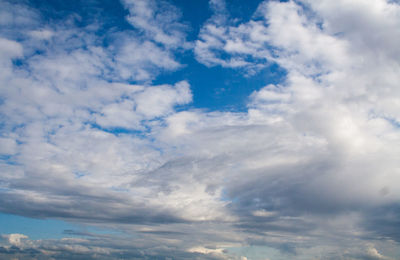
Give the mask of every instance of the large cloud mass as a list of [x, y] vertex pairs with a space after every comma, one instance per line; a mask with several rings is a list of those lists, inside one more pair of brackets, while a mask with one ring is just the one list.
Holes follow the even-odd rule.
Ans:
[[[251, 251], [254, 259], [261, 259], [266, 255], [274, 259], [309, 259], [314, 256], [323, 259], [393, 259], [400, 242], [400, 166], [398, 158], [400, 154], [400, 6], [396, 1], [368, 0], [261, 2], [250, 20], [241, 22], [230, 16], [223, 0], [210, 0], [212, 15], [203, 25], [195, 42], [186, 41], [187, 24], [182, 22], [177, 8], [166, 2], [126, 0], [122, 2], [128, 13], [126, 20], [132, 28], [118, 31], [113, 28], [106, 37], [95, 32], [101, 23], [78, 28], [76, 18], [72, 16], [53, 24], [41, 22], [39, 11], [22, 4], [0, 2], [0, 119], [0, 212], [40, 218], [55, 218], [124, 230], [129, 238], [86, 234], [86, 239], [32, 240], [21, 234], [4, 235], [0, 256], [16, 255], [22, 258], [32, 256], [84, 259], [143, 258], [235, 258]], [[152, 84], [152, 80], [165, 71], [175, 71], [184, 66], [176, 54], [192, 51], [197, 61], [209, 67], [221, 66], [249, 77], [274, 63], [287, 72], [283, 82], [254, 91], [249, 97], [246, 112], [208, 111], [184, 107], [193, 100], [189, 82], [184, 78], [174, 84]]]

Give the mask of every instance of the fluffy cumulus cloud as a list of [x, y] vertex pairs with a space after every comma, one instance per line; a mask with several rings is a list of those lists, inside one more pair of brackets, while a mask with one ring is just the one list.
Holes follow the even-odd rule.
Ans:
[[[400, 48], [400, 5], [394, 1], [379, 0], [357, 1], [265, 1], [260, 3], [252, 16], [246, 21], [233, 18], [223, 0], [210, 0], [209, 5], [212, 14], [203, 24], [195, 41], [187, 42], [188, 23], [183, 22], [181, 11], [172, 2], [124, 0], [120, 5], [125, 11], [126, 29], [109, 28], [106, 34], [100, 20], [82, 25], [75, 15], [46, 23], [39, 10], [25, 3], [0, 2], [0, 194], [0, 212], [37, 218], [53, 218], [123, 231], [123, 234], [103, 235], [66, 231], [64, 235], [81, 235], [75, 238], [33, 240], [22, 234], [2, 234], [0, 257], [51, 259], [158, 259], [167, 257], [182, 259], [397, 259], [400, 240], [400, 166], [397, 158], [400, 153]], [[190, 81], [184, 77], [172, 83], [153, 83], [159, 74], [177, 71], [191, 64], [184, 64], [182, 56], [189, 56], [208, 67], [220, 66], [251, 78], [273, 63], [287, 73], [283, 82], [268, 85], [251, 93], [245, 110], [240, 112], [203, 110], [188, 106], [193, 98]]]

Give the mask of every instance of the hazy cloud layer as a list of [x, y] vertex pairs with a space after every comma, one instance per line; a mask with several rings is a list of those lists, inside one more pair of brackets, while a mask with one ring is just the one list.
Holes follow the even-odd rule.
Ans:
[[[379, 0], [357, 1], [262, 1], [250, 20], [239, 22], [228, 14], [225, 1], [210, 0], [212, 16], [205, 22], [196, 41], [190, 44], [185, 37], [188, 26], [181, 18], [179, 9], [168, 2], [126, 0], [121, 3], [128, 13], [125, 19], [131, 27], [125, 30], [112, 29], [108, 34], [97, 34], [101, 22], [80, 28], [74, 15], [54, 24], [44, 22], [39, 12], [26, 5], [0, 1], [0, 170], [0, 211], [29, 217], [56, 218], [121, 230], [123, 235], [101, 236], [67, 231], [65, 235], [79, 235], [84, 237], [47, 240], [31, 240], [23, 234], [4, 234], [0, 247], [0, 257], [16, 256], [20, 259], [114, 259], [118, 258], [235, 259], [250, 253], [249, 259], [263, 259], [266, 250], [277, 259], [397, 259], [400, 239], [400, 166], [398, 158], [400, 151], [400, 87], [400, 5], [392, 1]], [[193, 99], [189, 81], [185, 78], [173, 84], [151, 84], [160, 73], [179, 70], [184, 65], [177, 54], [189, 51], [201, 64], [234, 69], [248, 77], [275, 63], [288, 73], [283, 83], [266, 86], [250, 95], [245, 112], [208, 111], [185, 108]]]

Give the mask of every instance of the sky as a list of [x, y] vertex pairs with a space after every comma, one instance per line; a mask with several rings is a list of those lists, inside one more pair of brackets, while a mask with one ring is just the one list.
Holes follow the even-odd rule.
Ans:
[[391, 260], [400, 259], [400, 3], [396, 0], [292, 0], [286, 1], [264, 0], [153, 0], [0, 0], [0, 259], [211, 259], [264, 260], [296, 259]]

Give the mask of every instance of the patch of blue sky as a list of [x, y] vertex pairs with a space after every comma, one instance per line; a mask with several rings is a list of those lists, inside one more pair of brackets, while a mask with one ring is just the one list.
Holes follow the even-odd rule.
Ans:
[[254, 14], [254, 13], [257, 9], [259, 5], [263, 0], [251, 0], [247, 1], [237, 0], [230, 0], [232, 1], [227, 1], [227, 10], [230, 16], [235, 19], [239, 20], [241, 22], [250, 20]]
[[236, 203], [239, 202], [239, 198], [236, 198], [229, 195], [227, 190], [223, 189], [221, 193], [221, 195], [220, 200], [226, 202]]
[[75, 178], [75, 179], [79, 179], [87, 175], [88, 175], [88, 173], [77, 171], [74, 172]]
[[[150, 144], [149, 144], [153, 150], [157, 151], [161, 154], [160, 155], [164, 154], [164, 150], [161, 148], [155, 145], [151, 145], [154, 143], [155, 144], [156, 140], [150, 135], [150, 128], [144, 125], [144, 120], [142, 123], [143, 129], [140, 130], [121, 127], [115, 127], [105, 128], [100, 126], [100, 125], [93, 123], [89, 123], [89, 125], [93, 128], [112, 134], [116, 136], [125, 135], [130, 135], [134, 136], [139, 139], [146, 140], [150, 142]], [[84, 173], [79, 172], [75, 173], [75, 178], [80, 178], [86, 175], [88, 175]], [[149, 120], [150, 123], [153, 120]]]
[[14, 155], [3, 154], [1, 155], [0, 156], [0, 163], [3, 162], [6, 164], [11, 165], [19, 165], [19, 164], [16, 160], [14, 156]]
[[110, 0], [92, 1], [88, 5], [88, 1], [81, 0], [63, 1], [59, 0], [53, 1], [30, 0], [30, 6], [40, 11], [42, 18], [49, 22], [53, 22], [59, 20], [63, 20], [67, 17], [73, 15], [75, 18], [76, 25], [84, 27], [93, 24], [100, 25], [98, 33], [101, 33], [101, 29], [107, 29], [117, 27], [126, 29], [131, 27], [128, 22], [124, 19], [128, 12], [120, 3], [119, 1]]
[[[0, 234], [8, 234], [17, 233], [27, 235], [31, 239], [37, 240], [40, 239], [60, 239], [66, 237], [82, 237], [91, 234], [92, 236], [99, 235], [120, 235], [124, 233], [113, 229], [94, 227], [96, 226], [89, 226], [80, 224], [70, 223], [62, 220], [52, 219], [37, 219], [19, 216], [10, 214], [0, 213]], [[64, 232], [69, 230], [69, 231], [73, 230], [75, 232]], [[7, 226], [3, 224], [7, 222]]]
[[[247, 109], [247, 98], [252, 92], [260, 89], [269, 84], [277, 84], [283, 82], [286, 76], [286, 71], [276, 64], [272, 64], [259, 71], [254, 75], [247, 77], [245, 69], [228, 69], [217, 66], [213, 67], [208, 67], [199, 63], [195, 60], [192, 52], [182, 54], [180, 62], [186, 66], [182, 70], [161, 75], [155, 80], [155, 84], [172, 83], [182, 80], [188, 80], [191, 85], [193, 96], [193, 102], [186, 107], [198, 108], [213, 111], [229, 111], [242, 112]], [[177, 5], [183, 12], [182, 21], [188, 21], [192, 29], [188, 35], [188, 40], [193, 40], [197, 39], [200, 28], [212, 14], [207, 0], [201, 1], [195, 1], [173, 0], [173, 4]], [[232, 18], [240, 18], [241, 21], [246, 21], [250, 19], [262, 1], [258, 0], [245, 1], [234, 0], [227, 2], [227, 11]]]
[[[171, 3], [179, 8], [182, 12], [182, 21], [188, 21], [192, 29], [189, 35], [189, 40], [193, 39], [197, 39], [198, 33], [203, 23], [207, 21], [213, 13], [209, 6], [209, 0], [198, 0], [194, 1], [180, 0], [170, 0]], [[227, 11], [230, 16], [236, 18], [240, 18], [241, 21], [245, 21], [249, 20], [257, 9], [258, 5], [263, 1], [261, 0], [250, 0], [246, 1], [240, 0], [231, 0], [226, 3]]]
[[103, 127], [95, 123], [88, 123], [88, 125], [92, 128], [100, 130], [104, 132], [111, 133], [115, 135], [126, 134], [134, 135], [140, 138], [147, 138], [147, 136], [149, 133], [149, 129], [145, 127], [143, 127], [143, 129], [138, 130], [136, 129], [120, 127]]
[[385, 117], [384, 117], [392, 126], [396, 128], [400, 128], [400, 122], [393, 118]]
[[180, 10], [182, 15], [181, 20], [189, 26], [189, 28], [186, 33], [187, 33], [187, 40], [192, 41], [197, 39], [200, 30], [203, 23], [207, 21], [212, 14], [211, 10], [209, 8], [209, 0], [198, 0], [194, 1], [180, 0], [171, 0], [170, 2], [174, 5]]
[[12, 61], [14, 66], [19, 67], [24, 65], [24, 60], [22, 59], [13, 59], [13, 61]]
[[0, 156], [0, 160], [7, 161], [11, 159], [12, 157], [12, 155], [2, 154]]
[[229, 111], [242, 112], [247, 110], [248, 97], [252, 92], [256, 91], [269, 84], [278, 84], [283, 82], [286, 77], [286, 71], [276, 64], [271, 64], [254, 75], [247, 77], [245, 71], [240, 69], [228, 69], [217, 66], [213, 67], [208, 67], [197, 62], [192, 56], [185, 57], [184, 62], [187, 66], [179, 71], [161, 75], [153, 82], [157, 84], [167, 83], [172, 84], [181, 80], [188, 80], [191, 86], [191, 90], [193, 94], [193, 102], [182, 108], [197, 108], [212, 111]]
[[30, 218], [9, 214], [0, 213], [0, 223], [2, 223], [0, 226], [0, 234], [6, 234], [17, 233], [24, 234], [28, 236], [32, 239], [60, 239], [66, 236], [62, 233], [66, 229], [73, 229], [77, 227], [76, 225], [60, 220], [50, 219], [38, 219]]

